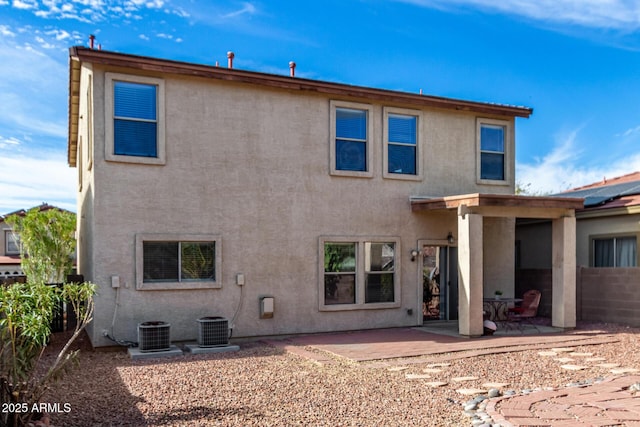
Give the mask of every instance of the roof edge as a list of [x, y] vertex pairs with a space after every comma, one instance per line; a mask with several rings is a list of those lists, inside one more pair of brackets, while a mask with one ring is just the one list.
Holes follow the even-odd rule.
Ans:
[[463, 111], [474, 111], [491, 114], [528, 118], [534, 110], [529, 107], [508, 105], [495, 103], [471, 101], [406, 92], [309, 79], [222, 67], [184, 62], [87, 48], [82, 46], [75, 46], [70, 48], [70, 56], [76, 58], [82, 62], [88, 62], [125, 67], [149, 71], [156, 71], [257, 84], [294, 90], [309, 91], [331, 94], [341, 94], [350, 96], [401, 102], [412, 104]]

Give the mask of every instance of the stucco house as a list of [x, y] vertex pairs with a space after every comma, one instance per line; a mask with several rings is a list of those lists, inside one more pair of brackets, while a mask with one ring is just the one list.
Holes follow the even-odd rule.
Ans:
[[552, 219], [554, 235], [551, 249], [558, 260], [554, 274], [554, 325], [569, 328], [575, 326], [575, 209], [583, 205], [575, 199], [514, 196], [516, 118], [530, 116], [531, 108], [461, 100], [327, 82], [295, 77], [293, 62], [288, 76], [234, 69], [230, 52], [227, 67], [188, 63], [78, 47], [70, 48], [68, 163], [78, 170], [78, 272], [99, 286], [94, 319], [88, 333], [94, 346], [111, 345], [104, 332], [122, 340], [135, 340], [138, 323], [158, 320], [170, 323], [172, 340], [195, 340], [197, 319], [204, 316], [228, 317], [235, 337], [260, 336], [422, 325], [424, 268], [429, 262], [439, 267], [442, 299], [440, 319], [458, 319], [461, 335], [482, 335], [482, 298], [500, 287], [508, 295], [514, 295], [514, 263], [515, 219], [521, 216]]
[[[558, 197], [575, 197], [584, 199], [584, 207], [576, 211], [577, 314], [579, 319], [615, 322], [640, 325], [640, 271], [637, 247], [640, 236], [640, 171], [621, 176], [607, 179], [557, 194]], [[518, 254], [516, 287], [520, 290], [534, 287], [543, 291], [542, 312], [550, 310], [551, 300], [544, 301], [545, 290], [551, 286], [549, 274], [552, 263], [551, 255], [545, 250], [551, 239], [550, 222], [521, 219], [517, 222], [516, 237]]]

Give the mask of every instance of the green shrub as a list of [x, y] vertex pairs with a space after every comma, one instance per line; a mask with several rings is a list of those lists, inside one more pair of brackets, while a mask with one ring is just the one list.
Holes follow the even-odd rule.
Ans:
[[[58, 287], [29, 282], [0, 287], [0, 404], [4, 408], [19, 408], [19, 410], [0, 413], [0, 425], [11, 426], [25, 426], [37, 412], [33, 410], [48, 387], [63, 374], [69, 363], [77, 357], [77, 351], [69, 352], [71, 345], [92, 318], [95, 285], [87, 282], [79, 284], [73, 283]], [[71, 337], [52, 362], [44, 363], [42, 358], [51, 334], [50, 326], [57, 306], [63, 301], [72, 306], [77, 316], [76, 327]]]

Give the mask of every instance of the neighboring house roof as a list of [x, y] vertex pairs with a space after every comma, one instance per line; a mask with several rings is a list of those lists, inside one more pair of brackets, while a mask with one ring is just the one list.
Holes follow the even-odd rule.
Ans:
[[21, 264], [21, 260], [20, 256], [16, 255], [0, 255], [0, 265], [19, 265]]
[[48, 204], [44, 201], [41, 205], [28, 209], [22, 209], [2, 215], [0, 215], [0, 222], [4, 222], [5, 218], [12, 215], [16, 214], [22, 216], [26, 215], [27, 211], [28, 211], [35, 208], [39, 208], [40, 211], [46, 211], [52, 209], [56, 209], [61, 211], [65, 210]]
[[69, 125], [68, 162], [73, 168], [76, 164], [79, 112], [80, 69], [83, 62], [136, 69], [142, 71], [182, 75], [251, 84], [292, 91], [325, 94], [336, 96], [370, 99], [376, 101], [392, 102], [418, 106], [456, 110], [515, 117], [529, 117], [534, 110], [527, 107], [469, 101], [405, 92], [371, 88], [302, 78], [226, 68], [212, 65], [197, 64], [97, 50], [79, 46], [70, 47], [69, 88]]
[[584, 206], [584, 211], [619, 208], [626, 208], [636, 206], [640, 206], [640, 172], [636, 172], [626, 175], [594, 183], [557, 194], [556, 196], [567, 197], [580, 197], [585, 199]]

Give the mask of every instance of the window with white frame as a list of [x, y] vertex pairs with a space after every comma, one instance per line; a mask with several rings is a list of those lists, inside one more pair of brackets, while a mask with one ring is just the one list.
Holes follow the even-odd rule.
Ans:
[[510, 132], [509, 122], [498, 120], [480, 119], [477, 126], [478, 148], [478, 177], [480, 182], [485, 183], [503, 183], [508, 181], [508, 169], [509, 163], [508, 152]]
[[383, 176], [389, 178], [415, 179], [419, 177], [421, 171], [419, 147], [419, 112], [410, 110], [384, 107], [384, 163]]
[[372, 129], [371, 118], [372, 106], [368, 105], [345, 102], [330, 101], [331, 114], [330, 169], [332, 174], [357, 177], [372, 177], [372, 160], [371, 147]]
[[345, 238], [320, 238], [321, 261], [320, 310], [339, 310], [363, 308], [386, 308], [397, 307], [399, 303], [399, 270], [397, 266], [397, 256], [399, 252], [399, 239], [395, 238], [370, 239], [364, 238], [355, 239]]
[[161, 79], [139, 76], [134, 76], [112, 73], [106, 73], [105, 104], [107, 129], [106, 148], [106, 159], [111, 161], [130, 162], [152, 164], [164, 164], [165, 160], [164, 121], [164, 83]]
[[19, 234], [14, 232], [10, 230], [5, 230], [5, 255], [15, 255], [20, 254], [20, 238]]
[[618, 236], [616, 237], [610, 237], [592, 238], [592, 252], [593, 256], [592, 261], [592, 266], [597, 267], [638, 267], [637, 236]]
[[217, 288], [221, 287], [221, 238], [216, 235], [188, 235], [146, 234], [136, 236], [136, 280], [138, 289], [184, 289]]

